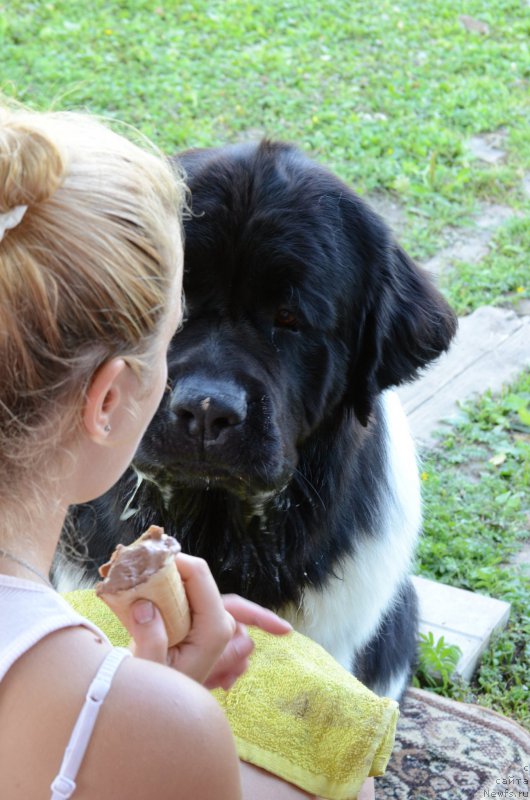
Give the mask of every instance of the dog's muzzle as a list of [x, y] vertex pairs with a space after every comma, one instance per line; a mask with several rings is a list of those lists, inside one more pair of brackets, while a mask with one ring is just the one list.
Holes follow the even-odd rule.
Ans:
[[232, 382], [194, 376], [180, 379], [172, 393], [169, 406], [170, 410], [175, 416], [183, 434], [205, 447], [222, 445], [223, 441], [233, 428], [245, 422], [247, 414], [247, 397], [245, 391]]

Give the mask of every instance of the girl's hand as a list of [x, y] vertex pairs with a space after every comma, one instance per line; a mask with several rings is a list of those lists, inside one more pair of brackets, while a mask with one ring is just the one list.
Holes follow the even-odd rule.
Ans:
[[236, 622], [235, 631], [204, 683], [207, 688], [211, 689], [219, 687], [228, 690], [246, 670], [248, 666], [248, 658], [254, 647], [253, 642], [246, 629], [245, 625], [251, 625], [275, 635], [283, 635], [292, 631], [292, 626], [286, 621], [278, 617], [275, 613], [237, 595], [232, 594], [222, 596], [224, 606]]
[[188, 555], [178, 554], [177, 561], [179, 571], [184, 583], [190, 607], [192, 626], [186, 638], [178, 645], [168, 649], [167, 636], [161, 615], [154, 605], [148, 601], [140, 600], [133, 604], [129, 631], [134, 639], [133, 652], [137, 656], [168, 665], [188, 675], [209, 688], [221, 687], [228, 689], [247, 668], [249, 656], [253, 648], [253, 643], [245, 628], [246, 624], [255, 625], [270, 633], [279, 635], [287, 633], [292, 629], [290, 625], [272, 612], [236, 595], [221, 597], [206, 561]]

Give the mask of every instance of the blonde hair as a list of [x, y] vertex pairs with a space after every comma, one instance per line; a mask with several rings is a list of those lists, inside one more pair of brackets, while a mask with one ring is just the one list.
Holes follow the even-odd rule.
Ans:
[[0, 465], [3, 498], [17, 485], [29, 465], [34, 470], [64, 433], [79, 423], [83, 398], [95, 370], [109, 358], [122, 355], [139, 374], [146, 369], [150, 345], [154, 342], [170, 303], [179, 299], [170, 296], [180, 259], [181, 219], [185, 194], [183, 181], [159, 154], [141, 147], [87, 115], [67, 112], [41, 113], [0, 107], [0, 215], [28, 206], [20, 222], [0, 233]]

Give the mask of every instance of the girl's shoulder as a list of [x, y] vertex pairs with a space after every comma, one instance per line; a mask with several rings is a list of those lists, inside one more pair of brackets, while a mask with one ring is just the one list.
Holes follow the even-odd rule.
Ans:
[[[238, 761], [226, 719], [216, 702], [204, 688], [185, 676], [161, 665], [131, 656], [121, 663], [99, 714], [86, 755], [79, 772], [75, 800], [90, 800], [107, 796], [117, 800], [176, 800], [193, 797], [203, 800], [236, 800], [240, 797]], [[84, 627], [58, 631], [46, 637], [17, 661], [0, 685], [0, 772], [6, 793], [13, 800], [29, 800], [44, 796], [58, 771], [75, 722], [83, 704], [88, 687], [110, 647]], [[32, 753], [31, 771], [28, 770], [27, 752]]]

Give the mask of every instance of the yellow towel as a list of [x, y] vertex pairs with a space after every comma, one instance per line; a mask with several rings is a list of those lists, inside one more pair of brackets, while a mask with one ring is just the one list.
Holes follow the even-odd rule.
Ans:
[[[354, 678], [317, 644], [297, 633], [276, 637], [252, 627], [250, 633], [256, 645], [247, 673], [239, 679], [230, 691], [217, 690], [213, 693], [225, 711], [232, 729], [240, 758], [275, 774], [309, 792], [331, 800], [354, 800], [366, 778], [383, 774], [391, 753], [399, 711], [396, 701], [376, 696]], [[74, 591], [63, 596], [80, 613], [100, 627], [114, 645], [127, 645], [130, 640], [129, 634], [105, 604], [91, 591]]]

